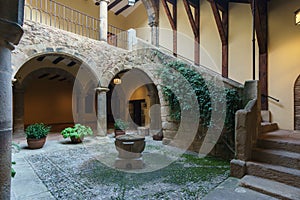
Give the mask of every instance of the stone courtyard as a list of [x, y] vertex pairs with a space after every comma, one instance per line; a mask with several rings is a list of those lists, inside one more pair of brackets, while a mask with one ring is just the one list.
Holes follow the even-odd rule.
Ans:
[[[50, 136], [44, 148], [37, 150], [29, 150], [25, 140], [14, 139], [20, 146], [21, 150], [13, 155], [13, 160], [17, 163], [14, 168], [17, 172], [16, 176], [12, 181], [12, 196], [16, 199], [198, 199], [202, 197], [226, 179], [229, 174], [229, 163], [224, 161], [213, 158], [205, 158], [201, 159], [192, 153], [186, 153], [179, 155], [183, 152], [174, 150], [173, 156], [159, 141], [153, 141], [152, 138], [146, 138], [146, 146], [143, 156], [145, 163], [145, 168], [138, 170], [120, 171], [109, 165], [115, 160], [117, 153], [114, 146], [114, 138], [109, 136], [101, 139], [87, 138], [83, 144], [76, 145], [70, 144], [59, 135], [54, 134]], [[99, 145], [91, 145], [96, 141]]]
[[112, 165], [117, 155], [114, 145], [114, 139], [112, 135], [105, 137], [86, 138], [84, 143], [75, 145], [70, 143], [59, 134], [50, 134], [45, 145], [42, 149], [34, 150], [27, 149], [25, 137], [21, 135], [14, 138], [14, 142], [19, 145], [20, 149], [15, 151], [13, 155], [13, 159], [17, 164], [13, 166], [17, 173], [12, 180], [12, 199], [18, 200], [37, 199], [131, 199], [202, 199], [210, 192], [208, 200], [225, 192], [228, 198], [224, 197], [224, 199], [229, 199], [233, 197], [242, 197], [248, 199], [272, 199], [269, 197], [247, 189], [238, 187], [238, 180], [227, 179], [229, 175], [229, 162], [210, 157], [200, 158], [197, 154], [189, 152], [183, 152], [172, 147], [168, 148], [159, 141], [153, 141], [151, 137], [146, 137], [146, 147], [143, 153], [143, 158], [145, 162], [145, 169], [122, 171], [115, 169]]

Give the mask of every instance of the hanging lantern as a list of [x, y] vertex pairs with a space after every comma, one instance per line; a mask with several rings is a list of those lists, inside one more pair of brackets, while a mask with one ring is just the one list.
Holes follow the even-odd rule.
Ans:
[[117, 85], [121, 84], [121, 82], [122, 82], [120, 78], [116, 77], [118, 78], [114, 78], [113, 81], [114, 84]]

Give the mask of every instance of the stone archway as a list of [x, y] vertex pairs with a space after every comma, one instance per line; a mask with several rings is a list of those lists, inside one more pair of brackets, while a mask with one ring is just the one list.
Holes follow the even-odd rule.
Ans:
[[296, 81], [294, 85], [294, 129], [296, 130], [300, 130], [300, 75], [296, 80]]
[[[119, 119], [124, 120], [130, 123], [130, 129], [136, 130], [140, 126], [145, 126], [149, 128], [151, 133], [156, 134], [162, 131], [162, 125], [161, 104], [160, 99], [163, 97], [159, 91], [157, 79], [154, 79], [153, 75], [149, 70], [141, 68], [136, 68], [124, 70], [124, 69], [119, 71], [115, 69], [114, 72], [116, 73], [110, 73], [106, 79], [110, 81], [108, 87], [110, 90], [107, 94], [107, 103], [108, 127], [113, 129], [113, 124], [114, 120]], [[121, 79], [121, 85], [115, 85], [113, 79], [117, 77]], [[117, 90], [115, 93], [115, 89]]]
[[[24, 126], [34, 123], [44, 123], [52, 126], [52, 131], [60, 131], [64, 128], [72, 125], [75, 123], [83, 123], [97, 129], [97, 121], [96, 106], [96, 93], [95, 89], [99, 84], [99, 78], [89, 67], [76, 57], [60, 53], [49, 53], [47, 54], [38, 54], [27, 61], [15, 72], [13, 89], [14, 107], [14, 132], [24, 132]], [[87, 103], [86, 100], [92, 100]]]

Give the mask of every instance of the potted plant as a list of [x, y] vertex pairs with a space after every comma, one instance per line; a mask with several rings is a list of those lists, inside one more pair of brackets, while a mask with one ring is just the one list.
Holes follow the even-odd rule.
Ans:
[[33, 149], [38, 149], [43, 147], [46, 141], [46, 137], [50, 131], [51, 127], [46, 125], [42, 123], [36, 123], [28, 126], [25, 131], [26, 136], [27, 140], [28, 148]]
[[120, 135], [124, 135], [126, 132], [127, 127], [128, 129], [128, 123], [120, 119], [116, 119], [118, 120], [115, 120], [114, 126], [115, 132], [115, 137]]
[[153, 134], [152, 138], [154, 139], [152, 140], [162, 141], [163, 137], [163, 135], [162, 131], [157, 132], [159, 133]]
[[81, 143], [83, 141], [84, 137], [85, 136], [89, 135], [93, 135], [93, 132], [91, 128], [87, 126], [79, 124], [76, 124], [72, 127], [68, 127], [64, 129], [61, 133], [62, 134], [64, 138], [66, 138], [70, 137], [72, 143], [76, 144], [77, 143]]

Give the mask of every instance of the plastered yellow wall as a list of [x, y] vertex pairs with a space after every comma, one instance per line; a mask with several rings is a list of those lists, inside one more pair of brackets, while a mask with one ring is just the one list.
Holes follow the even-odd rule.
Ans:
[[[243, 83], [247, 80], [253, 80], [253, 52], [252, 36], [253, 38], [252, 29], [253, 26], [251, 8], [249, 4], [231, 3], [229, 7], [229, 78], [230, 78], [238, 82]], [[255, 69], [256, 67], [255, 74], [257, 80], [258, 78], [258, 45], [256, 41], [255, 45], [256, 51], [255, 58]]]
[[40, 80], [32, 80], [26, 88], [24, 95], [24, 124], [40, 123], [42, 122], [46, 124], [56, 124], [73, 123], [72, 106], [72, 93], [73, 85], [66, 82], [51, 81], [47, 79]]
[[55, 1], [60, 3], [77, 10], [84, 13], [88, 14], [88, 15], [98, 19], [99, 17], [99, 10], [100, 12], [99, 6], [96, 6], [93, 0], [55, 0]]
[[119, 16], [115, 15], [112, 11], [109, 11], [108, 14], [108, 19], [109, 25], [111, 25], [118, 28], [125, 30], [127, 30], [126, 21], [125, 17], [121, 16], [123, 15], [117, 15]]
[[53, 1], [45, 0], [26, 0], [25, 9], [25, 20], [31, 20], [48, 25], [64, 30], [78, 34], [95, 39], [99, 38], [99, 6], [96, 6], [92, 0], [57, 0]]
[[[96, 6], [93, 1], [94, 0], [57, 0], [53, 1], [45, 0], [26, 0], [25, 3], [31, 5], [36, 8], [41, 8], [44, 10], [54, 11], [55, 7], [56, 7], [56, 12], [59, 12], [59, 9], [61, 9], [61, 13], [65, 12], [63, 8], [57, 8], [60, 7], [59, 4], [62, 4], [68, 7], [81, 12], [82, 13], [88, 14], [88, 15], [98, 19], [99, 17], [99, 10], [100, 12], [99, 6]], [[54, 6], [57, 2], [57, 7], [55, 6]]]
[[[300, 73], [300, 26], [295, 26], [294, 21], [294, 11], [300, 8], [300, 1], [273, 0], [268, 2], [269, 6], [269, 55], [268, 59], [269, 67], [269, 95], [279, 99], [279, 104], [269, 99], [269, 109], [272, 114], [273, 121], [278, 123], [280, 128], [287, 129], [293, 129], [294, 125], [294, 83]], [[252, 46], [252, 18], [251, 9], [249, 4], [230, 3], [229, 10], [229, 78], [241, 83], [252, 79], [253, 75]], [[201, 0], [200, 6], [201, 10], [200, 15], [200, 60], [201, 64], [217, 72], [221, 73], [221, 43], [219, 35], [209, 2], [206, 0]], [[109, 12], [109, 24], [123, 29], [136, 28], [138, 37], [150, 42], [150, 29], [148, 25], [148, 19], [146, 11], [142, 4], [126, 18], [120, 15], [116, 17], [113, 13]], [[194, 60], [194, 52], [193, 33], [182, 0], [178, 1], [178, 44], [177, 46], [179, 54], [191, 60]], [[159, 21], [159, 37], [160, 45], [172, 51], [172, 30], [164, 9], [160, 2]], [[93, 5], [93, 1], [77, 0], [57, 0], [63, 3], [83, 12], [86, 12], [96, 17], [99, 17], [99, 8]], [[256, 41], [256, 67], [255, 71], [256, 79], [258, 79], [258, 46]]]
[[[210, 5], [208, 1], [204, 0], [200, 2], [200, 27], [201, 25], [200, 34], [200, 64], [204, 66], [212, 69], [220, 73], [221, 71], [221, 43], [218, 32]], [[177, 1], [177, 40], [178, 42], [177, 47], [177, 51], [179, 55], [184, 57], [192, 61], [194, 60], [194, 36], [187, 14], [182, 1]], [[159, 41], [161, 46], [168, 49], [172, 52], [173, 46], [173, 33], [164, 8], [162, 4], [160, 4], [160, 10], [159, 15], [160, 19], [159, 28], [160, 26]]]
[[271, 0], [269, 6], [269, 95], [277, 98], [281, 101], [277, 103], [272, 100], [269, 100], [269, 108], [272, 114], [273, 121], [278, 122], [281, 129], [294, 129], [294, 85], [297, 78], [300, 74], [300, 26], [295, 26], [294, 13], [300, 6], [300, 1]]
[[[269, 109], [272, 114], [273, 121], [278, 123], [280, 128], [285, 129], [294, 129], [294, 85], [295, 81], [300, 74], [300, 26], [295, 26], [294, 21], [294, 11], [300, 8], [300, 1], [273, 0], [269, 2], [269, 56], [268, 60], [269, 66], [269, 95], [279, 99], [280, 103], [269, 100]], [[230, 3], [229, 10], [229, 78], [241, 83], [243, 83], [247, 80], [252, 80], [253, 76], [252, 27], [252, 16], [251, 9], [249, 4]], [[201, 64], [214, 70], [221, 73], [221, 43], [211, 8], [208, 2], [203, 0], [201, 3], [200, 24], [201, 28], [200, 31], [201, 45], [200, 60]], [[182, 1], [178, 1], [178, 53], [189, 59], [193, 60], [193, 33], [184, 8]], [[159, 37], [161, 46], [172, 50], [172, 30], [162, 5], [160, 3], [160, 33]], [[258, 45], [256, 40], [255, 45], [256, 50], [255, 55], [255, 78], [258, 79], [258, 69], [259, 63], [258, 54]]]
[[132, 28], [136, 30], [137, 36], [138, 37], [146, 41], [150, 42], [150, 36], [151, 31], [148, 24], [148, 18], [146, 10], [143, 4], [138, 4], [140, 5], [137, 5], [136, 9], [125, 18], [125, 30], [131, 29]]

